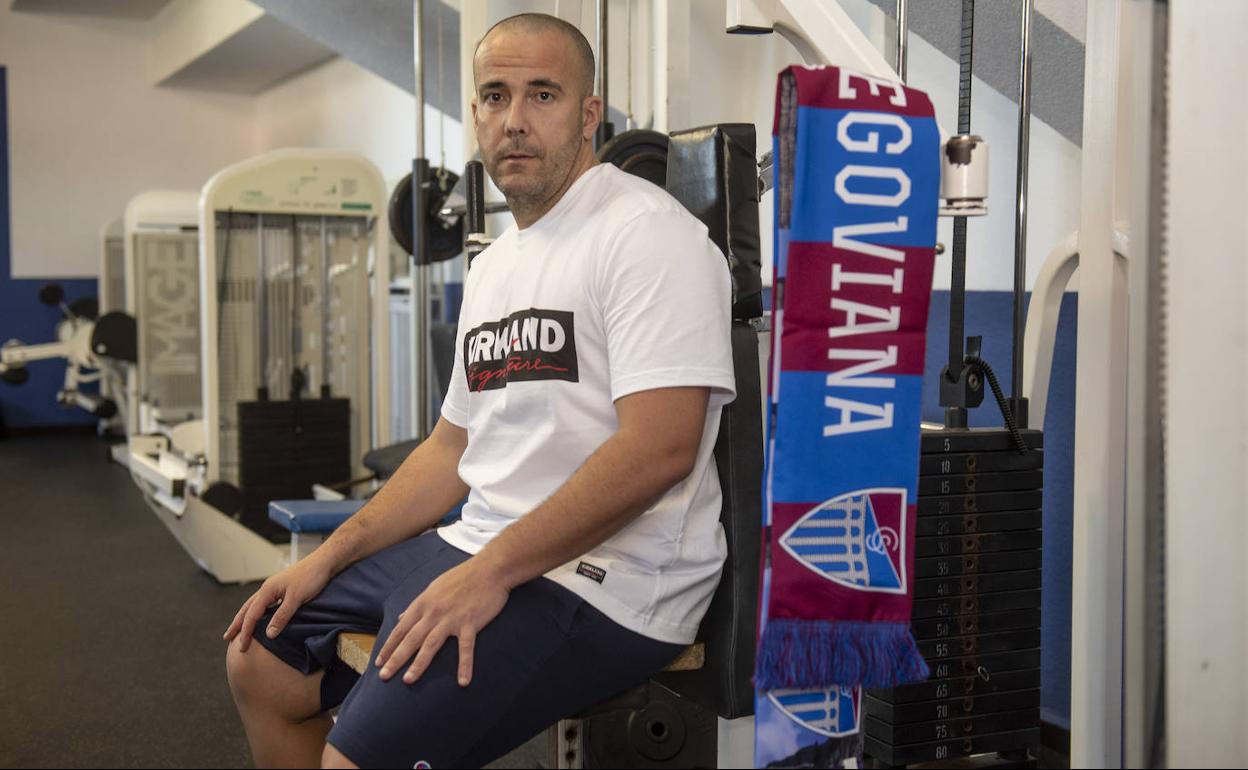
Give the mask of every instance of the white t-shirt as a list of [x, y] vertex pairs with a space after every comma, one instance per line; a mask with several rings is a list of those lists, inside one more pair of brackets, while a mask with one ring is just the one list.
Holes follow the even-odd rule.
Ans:
[[629, 394], [658, 388], [696, 386], [712, 388], [695, 469], [648, 510], [600, 546], [545, 575], [574, 592], [621, 625], [652, 638], [673, 643], [691, 643], [716, 586], [727, 548], [720, 523], [721, 491], [712, 452], [719, 426], [721, 407], [735, 396], [730, 337], [730, 277], [725, 257], [708, 238], [706, 227], [661, 188], [603, 163], [586, 171], [547, 214], [524, 231], [511, 227], [474, 260], [466, 282], [454, 371], [441, 416], [468, 431], [468, 444], [458, 472], [471, 491], [461, 520], [438, 531], [449, 544], [475, 555], [501, 530], [543, 503], [619, 428], [613, 401]]

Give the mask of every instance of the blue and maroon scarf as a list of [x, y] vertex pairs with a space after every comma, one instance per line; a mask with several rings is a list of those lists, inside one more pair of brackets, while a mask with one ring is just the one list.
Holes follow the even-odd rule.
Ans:
[[940, 140], [931, 102], [922, 92], [843, 69], [791, 67], [780, 74], [774, 135], [776, 230], [775, 300], [765, 496], [765, 557], [756, 676], [756, 765], [834, 765], [854, 747], [861, 720], [861, 687], [885, 687], [925, 679], [929, 673], [909, 630], [919, 451], [921, 390], [939, 200]]

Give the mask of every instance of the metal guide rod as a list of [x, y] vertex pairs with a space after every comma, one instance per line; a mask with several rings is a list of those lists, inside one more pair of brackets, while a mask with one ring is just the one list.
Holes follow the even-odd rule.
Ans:
[[1031, 71], [1030, 30], [1034, 0], [1024, 0], [1022, 6], [1019, 93], [1019, 109], [1015, 238], [1012, 365], [1012, 377], [1011, 396], [1016, 401], [1021, 397], [1023, 389], [1023, 371], [1022, 360], [1024, 325], [1024, 305], [1026, 269], [1027, 183], [1028, 183]]
[[481, 161], [473, 160], [466, 164], [464, 177], [466, 201], [464, 219], [465, 246], [464, 251], [464, 275], [466, 276], [473, 260], [480, 253], [487, 247], [485, 216], [488, 210], [484, 203], [484, 168]]
[[413, 42], [415, 113], [416, 126], [415, 159], [412, 172], [413, 230], [413, 254], [411, 258], [410, 319], [412, 346], [411, 376], [412, 412], [416, 437], [423, 439], [429, 434], [428, 410], [428, 347], [427, 343], [428, 315], [428, 281], [427, 266], [422, 264], [423, 225], [420, 204], [423, 199], [423, 175], [419, 174], [421, 160], [425, 158], [425, 133], [424, 110], [425, 100], [423, 70], [423, 0], [413, 0]]
[[466, 176], [465, 233], [470, 236], [485, 233], [485, 215], [490, 211], [484, 204], [484, 175], [483, 164], [479, 161], [471, 161], [466, 165], [465, 178]]
[[332, 338], [330, 312], [330, 278], [331, 258], [329, 253], [327, 223], [326, 217], [322, 216], [320, 220], [321, 260], [320, 282], [321, 298], [321, 338], [322, 364], [320, 389], [323, 396], [328, 397], [331, 392], [330, 367]]
[[627, 35], [626, 39], [627, 53], [627, 85], [626, 89], [627, 101], [627, 112], [625, 130], [631, 130], [635, 128], [633, 109], [633, 71], [632, 0], [626, 0], [626, 25]]
[[908, 29], [908, 0], [897, 0], [896, 8], [897, 58], [897, 64], [896, 69], [901, 82], [906, 82], [908, 63], [907, 55]]
[[599, 71], [599, 91], [603, 104], [601, 121], [598, 132], [599, 139], [598, 144], [600, 148], [610, 137], [608, 130], [608, 117], [609, 113], [608, 94], [608, 3], [604, 0], [597, 0], [597, 47]]
[[268, 311], [266, 245], [263, 213], [257, 216], [256, 228], [258, 247], [256, 292], [257, 338], [257, 351], [258, 355], [256, 379], [258, 400], [266, 400], [268, 387], [267, 377], [268, 355]]
[[302, 309], [300, 299], [301, 282], [300, 275], [300, 245], [299, 224], [296, 217], [291, 216], [291, 243], [290, 262], [291, 266], [290, 297], [289, 361], [290, 377], [290, 399], [298, 399], [301, 395], [301, 388], [295, 387], [300, 380], [300, 363], [299, 358], [301, 338], [299, 334], [299, 311]]
[[[953, 378], [964, 366], [965, 297], [967, 220], [965, 216], [954, 217], [952, 253], [952, 271], [950, 295], [949, 346], [948, 375]], [[974, 0], [962, 0], [961, 34], [959, 60], [958, 134], [963, 135], [970, 134], [971, 99], [973, 56]]]

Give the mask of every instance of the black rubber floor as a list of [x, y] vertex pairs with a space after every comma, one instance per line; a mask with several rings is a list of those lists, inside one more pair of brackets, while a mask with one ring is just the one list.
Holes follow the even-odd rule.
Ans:
[[247, 744], [225, 682], [223, 630], [251, 588], [221, 585], [198, 568], [149, 509], [123, 468], [105, 461], [105, 444], [91, 435], [0, 439], [0, 652], [0, 765], [50, 767], [249, 767]]
[[[105, 444], [89, 434], [0, 440], [0, 767], [250, 767], [252, 760], [225, 681], [223, 632], [239, 606], [256, 586], [222, 586], [197, 567], [147, 506], [124, 468], [106, 461]], [[494, 768], [540, 767], [545, 757], [544, 736], [540, 736], [490, 766]]]

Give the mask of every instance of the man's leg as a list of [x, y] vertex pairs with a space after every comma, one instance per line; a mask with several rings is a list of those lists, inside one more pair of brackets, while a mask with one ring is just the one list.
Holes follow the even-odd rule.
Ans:
[[359, 767], [353, 763], [331, 744], [326, 743], [324, 747], [324, 752], [321, 759], [320, 767], [329, 770], [355, 770]]
[[[464, 688], [457, 683], [458, 649], [454, 639], [444, 644], [420, 679], [409, 685], [398, 677], [382, 682], [375, 664], [369, 667], [344, 701], [322, 759], [324, 767], [376, 766], [381, 767], [480, 767], [519, 745], [555, 721], [640, 682], [672, 660], [684, 646], [653, 641], [617, 625], [568, 590], [543, 578], [515, 587], [501, 613], [477, 635], [472, 683]], [[436, 575], [429, 573], [407, 579], [388, 597], [379, 639], [385, 639], [400, 614]]]
[[337, 637], [342, 632], [377, 633], [384, 614], [383, 602], [400, 580], [430, 569], [433, 577], [467, 557], [451, 548], [433, 532], [397, 544], [350, 566], [334, 578], [319, 595], [300, 607], [276, 640], [263, 636], [271, 614], [262, 617], [246, 654], [239, 651], [237, 640], [229, 645], [227, 656], [228, 680], [258, 767], [318, 767], [332, 721], [326, 713], [341, 703], [358, 677], [336, 659]]
[[333, 725], [331, 718], [321, 712], [320, 686], [324, 671], [305, 675], [280, 659], [261, 644], [252, 643], [245, 653], [239, 652], [237, 642], [229, 644], [226, 661], [229, 684], [243, 723], [256, 767], [320, 767], [326, 736]]

